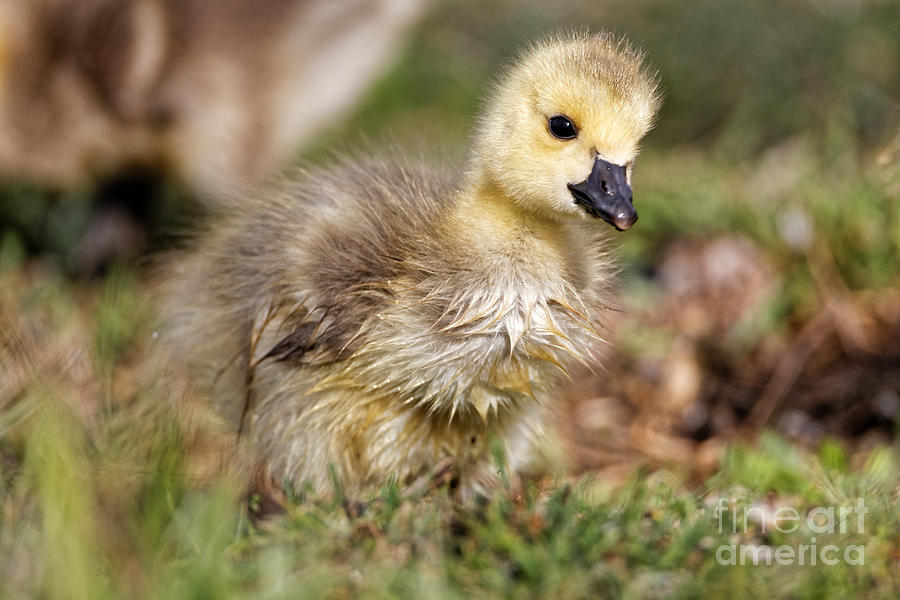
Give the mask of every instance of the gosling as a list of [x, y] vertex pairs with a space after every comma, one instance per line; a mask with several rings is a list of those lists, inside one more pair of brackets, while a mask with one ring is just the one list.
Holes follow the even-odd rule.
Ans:
[[475, 128], [468, 165], [461, 178], [412, 162], [351, 158], [282, 183], [277, 191], [242, 199], [212, 223], [178, 264], [164, 294], [163, 313], [171, 352], [241, 436], [250, 437], [273, 480], [329, 493], [335, 476], [345, 492], [359, 494], [393, 480], [402, 484], [424, 475], [439, 462], [452, 461], [462, 497], [488, 492], [497, 483], [496, 449], [502, 450], [509, 474], [523, 469], [540, 439], [554, 385], [572, 362], [592, 363], [599, 337], [597, 320], [611, 272], [602, 220], [623, 231], [636, 222], [630, 181], [639, 142], [652, 125], [659, 103], [656, 77], [643, 64], [642, 55], [608, 33], [555, 35], [525, 50], [495, 88]]

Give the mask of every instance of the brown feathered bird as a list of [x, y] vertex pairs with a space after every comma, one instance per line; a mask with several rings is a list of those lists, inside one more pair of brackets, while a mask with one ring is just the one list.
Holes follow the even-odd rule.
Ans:
[[566, 34], [546, 39], [523, 53], [495, 88], [475, 129], [468, 167], [452, 174], [411, 161], [347, 158], [331, 167], [300, 173], [272, 192], [242, 198], [197, 239], [195, 247], [178, 261], [162, 308], [173, 354], [235, 428], [251, 438], [275, 481], [309, 484], [322, 493], [331, 489], [330, 468], [348, 493], [361, 493], [390, 479], [406, 483], [447, 458], [454, 460], [463, 496], [486, 491], [497, 477], [492, 448], [501, 449], [512, 474], [526, 464], [542, 431], [546, 406], [558, 379], [572, 361], [591, 362], [599, 336], [596, 318], [610, 273], [610, 257], [603, 252], [604, 221], [624, 230], [636, 221], [629, 178], [640, 140], [652, 125], [658, 102], [656, 77], [643, 66], [641, 55], [609, 34]]
[[138, 167], [174, 175], [200, 196], [211, 200], [227, 189], [257, 184], [277, 170], [298, 146], [346, 111], [387, 63], [423, 6], [422, 0], [76, 0], [4, 0], [0, 5], [0, 176], [22, 178], [56, 186], [71, 187], [114, 176], [121, 170]]

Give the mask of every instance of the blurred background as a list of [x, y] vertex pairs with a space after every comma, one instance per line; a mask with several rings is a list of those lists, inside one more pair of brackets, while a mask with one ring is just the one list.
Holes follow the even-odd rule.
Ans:
[[[621, 249], [621, 276], [608, 323], [604, 366], [595, 373], [580, 373], [560, 392], [556, 457], [568, 472], [596, 471], [611, 481], [640, 465], [663, 465], [698, 481], [718, 468], [725, 445], [770, 430], [841, 463], [856, 464], [874, 448], [895, 444], [900, 416], [900, 3], [893, 0], [694, 1], [634, 0], [406, 1], [211, 3], [122, 0], [79, 4], [85, 10], [62, 10], [63, 2], [9, 3], [0, 15], [0, 324], [0, 491], [10, 486], [35, 440], [35, 414], [42, 399], [55, 398], [82, 432], [68, 441], [108, 467], [144, 460], [135, 441], [160, 405], [185, 391], [147, 375], [152, 363], [153, 315], [144, 263], [230, 189], [254, 185], [297, 161], [327, 161], [331, 153], [390, 144], [413, 147], [441, 160], [461, 160], [474, 114], [493, 77], [529, 40], [562, 27], [612, 30], [644, 48], [662, 76], [665, 101], [657, 128], [648, 136], [633, 179], [640, 223], [612, 239]], [[216, 434], [196, 433], [197, 464], [216, 460]]]

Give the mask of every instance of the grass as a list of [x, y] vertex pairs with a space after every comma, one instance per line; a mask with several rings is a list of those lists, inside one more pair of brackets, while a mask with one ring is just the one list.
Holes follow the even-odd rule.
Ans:
[[[199, 483], [188, 476], [186, 462], [191, 453], [183, 433], [162, 412], [155, 415], [155, 436], [138, 438], [147, 446], [141, 458], [115, 461], [97, 445], [117, 435], [132, 439], [134, 431], [90, 435], [60, 408], [59, 398], [48, 392], [33, 392], [25, 401], [37, 406], [25, 426], [24, 461], [18, 473], [3, 473], [0, 545], [6, 559], [0, 567], [4, 596], [62, 598], [179, 598], [532, 597], [653, 597], [894, 598], [900, 590], [897, 576], [900, 523], [895, 505], [900, 484], [897, 450], [884, 447], [870, 454], [862, 465], [853, 465], [838, 443], [823, 444], [818, 455], [804, 452], [774, 436], [764, 435], [755, 446], [737, 445], [729, 450], [718, 473], [697, 488], [688, 487], [669, 471], [638, 472], [622, 485], [612, 486], [591, 476], [562, 481], [531, 479], [519, 490], [503, 489], [484, 504], [457, 506], [443, 490], [407, 498], [389, 483], [362, 514], [354, 517], [339, 493], [320, 498], [298, 491], [288, 502], [285, 514], [259, 523], [249, 521], [235, 481], [223, 476]], [[851, 518], [847, 533], [815, 533], [804, 520], [796, 532], [784, 535], [742, 516], [751, 506], [792, 507], [804, 516], [814, 507], [852, 507], [862, 497], [868, 510], [861, 533]], [[859, 565], [721, 565], [721, 547], [798, 547], [812, 542], [819, 546], [836, 545], [838, 557], [850, 546]], [[720, 497], [726, 510], [719, 520]]]
[[[871, 0], [847, 5], [800, 0], [769, 5], [705, 0], [687, 5], [657, 1], [550, 4], [441, 1], [411, 39], [406, 53], [347, 123], [338, 125], [304, 156], [321, 161], [335, 148], [354, 147], [361, 133], [371, 139], [434, 139], [429, 152], [459, 156], [485, 83], [523, 40], [563, 25], [613, 28], [644, 46], [662, 73], [667, 99], [661, 121], [640, 158], [635, 184], [641, 222], [623, 241], [622, 314], [609, 334], [616, 349], [609, 367], [622, 389], [582, 389], [582, 395], [626, 397], [635, 413], [592, 438], [567, 435], [594, 449], [647, 426], [656, 436], [621, 450], [637, 456], [620, 477], [598, 464], [548, 464], [526, 477], [521, 489], [504, 488], [481, 504], [458, 506], [443, 489], [413, 495], [388, 483], [376, 498], [316, 497], [301, 489], [287, 494], [285, 513], [260, 522], [249, 517], [261, 497], [247, 498], [243, 460], [232, 438], [158, 359], [148, 282], [134, 263], [115, 264], [102, 278], [79, 280], [68, 275], [67, 257], [84, 225], [90, 200], [81, 193], [47, 194], [21, 184], [0, 189], [0, 461], [0, 598], [353, 598], [357, 597], [900, 598], [900, 480], [897, 414], [877, 416], [900, 392], [897, 378], [900, 286], [900, 142], [897, 100], [900, 95], [900, 13], [896, 2]], [[754, 250], [772, 290], [732, 320], [693, 333], [684, 327], [684, 302], [673, 302], [658, 275], [680, 247], [701, 248], [711, 240], [741, 241]], [[774, 396], [773, 411], [829, 412], [862, 409], [864, 425], [857, 433], [827, 429], [815, 438], [793, 438], [772, 419], [752, 424], [747, 416], [792, 360], [797, 384]], [[682, 431], [677, 396], [665, 378], [685, 362], [701, 378], [690, 402], [738, 421], [698, 441]], [[840, 552], [839, 564], [721, 565], [731, 545], [764, 553], [814, 544], [820, 550], [832, 543]], [[822, 533], [804, 519], [814, 507], [852, 507], [862, 497], [868, 510], [862, 531]], [[790, 534], [772, 529], [771, 516], [792, 507], [804, 518]], [[652, 445], [657, 439], [693, 449], [680, 459]], [[865, 564], [847, 565], [843, 551], [861, 546]], [[823, 318], [833, 340], [809, 344]], [[718, 450], [711, 461], [700, 461], [701, 447], [710, 440]], [[804, 398], [825, 394], [832, 404], [803, 405]], [[726, 308], [721, 297], [703, 315]], [[579, 421], [577, 402], [567, 419]]]

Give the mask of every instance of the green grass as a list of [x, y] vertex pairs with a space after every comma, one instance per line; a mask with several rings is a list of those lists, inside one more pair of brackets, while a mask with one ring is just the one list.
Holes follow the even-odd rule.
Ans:
[[[177, 434], [157, 435], [146, 461], [117, 474], [87, 442], [72, 416], [63, 414], [49, 392], [29, 398], [41, 407], [29, 421], [24, 466], [3, 491], [0, 548], [4, 548], [3, 593], [11, 597], [85, 598], [154, 597], [172, 598], [541, 597], [652, 597], [895, 598], [900, 590], [897, 574], [900, 521], [894, 505], [900, 479], [897, 451], [886, 447], [871, 454], [865, 464], [850, 469], [838, 446], [822, 446], [820, 457], [803, 452], [775, 437], [764, 436], [756, 447], [736, 445], [728, 453], [721, 470], [705, 484], [691, 489], [668, 471], [640, 472], [615, 489], [590, 476], [568, 482], [526, 482], [522, 491], [502, 490], [484, 504], [457, 506], [442, 489], [423, 497], [402, 498], [396, 486], [388, 485], [362, 516], [349, 517], [338, 493], [330, 497], [294, 496], [285, 514], [256, 525], [249, 522], [233, 482], [225, 478], [193, 485], [184, 471], [186, 451]], [[868, 509], [862, 534], [857, 534], [853, 518], [846, 534], [816, 534], [803, 525], [792, 534], [762, 533], [759, 523], [736, 521], [736, 535], [728, 512], [720, 525], [716, 509], [719, 496], [740, 511], [757, 502], [794, 507], [802, 516], [815, 506], [853, 506], [862, 497]], [[820, 547], [862, 545], [864, 564], [724, 566], [716, 559], [719, 546], [737, 544], [799, 547], [814, 538]]]

